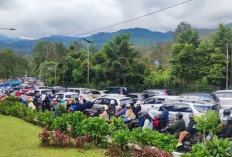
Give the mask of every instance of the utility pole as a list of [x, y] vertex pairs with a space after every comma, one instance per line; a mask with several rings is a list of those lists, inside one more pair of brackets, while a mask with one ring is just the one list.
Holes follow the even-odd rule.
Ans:
[[226, 78], [226, 91], [228, 88], [228, 79], [229, 81], [228, 77], [229, 73], [228, 74], [229, 66], [229, 45], [227, 42], [227, 65]]
[[87, 45], [88, 56], [87, 61], [88, 61], [88, 65], [87, 70], [88, 70], [87, 77], [87, 84], [89, 84], [89, 64], [90, 66], [89, 59], [89, 44], [94, 42], [91, 41], [86, 39], [82, 39], [85, 41], [86, 41]]
[[230, 45], [231, 49], [231, 53], [230, 64], [231, 64], [230, 69], [230, 87], [232, 87], [232, 44]]

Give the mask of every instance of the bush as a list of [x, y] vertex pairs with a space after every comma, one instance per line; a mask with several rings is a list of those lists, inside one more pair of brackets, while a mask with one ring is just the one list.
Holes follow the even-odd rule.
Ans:
[[60, 116], [65, 113], [66, 113], [67, 110], [64, 104], [57, 104], [55, 108], [55, 112], [56, 116]]
[[131, 138], [130, 131], [128, 130], [119, 130], [114, 133], [112, 138], [113, 142], [114, 143], [118, 145], [121, 149], [122, 150], [127, 150], [128, 148], [128, 143], [131, 142]]
[[86, 117], [82, 112], [76, 111], [78, 112], [66, 114], [68, 123], [70, 126], [70, 130], [69, 130], [71, 135], [74, 137], [78, 136], [82, 136], [84, 135], [82, 129], [82, 121], [87, 118]]
[[11, 95], [9, 96], [8, 96], [6, 100], [14, 102], [19, 102], [20, 100], [18, 97]]
[[149, 129], [148, 128], [143, 131], [142, 128], [137, 128], [132, 131], [132, 141], [137, 143], [141, 146], [143, 147], [148, 146], [154, 146], [162, 150], [169, 151], [167, 152], [171, 152], [175, 150], [176, 150], [177, 140], [174, 136], [167, 134], [169, 135], [165, 135], [161, 133], [152, 131], [153, 130]]
[[91, 136], [96, 144], [100, 146], [105, 147], [106, 145], [106, 141], [105, 143], [106, 137], [107, 134], [108, 136], [109, 132], [109, 128], [107, 124], [103, 118], [97, 117], [93, 117], [95, 118], [89, 118], [82, 121], [82, 126], [83, 132], [86, 136], [87, 134]]
[[123, 118], [119, 117], [120, 118], [115, 118], [115, 117], [111, 119], [110, 122], [109, 129], [111, 134], [112, 134], [116, 131], [121, 130], [127, 130], [128, 128], [128, 126], [123, 122]]
[[54, 115], [53, 113], [46, 110], [45, 112], [40, 111], [38, 114], [38, 124], [43, 127], [45, 127], [50, 130], [52, 129], [52, 127]]
[[85, 137], [81, 136], [83, 137], [77, 137], [76, 140], [76, 147], [79, 148], [84, 148], [85, 146], [85, 141], [86, 141]]
[[52, 129], [55, 130], [59, 130], [65, 133], [67, 133], [68, 122], [66, 116], [66, 114], [63, 114], [62, 116], [54, 118], [52, 125]]
[[71, 138], [67, 135], [58, 130], [56, 131], [48, 131], [47, 129], [43, 129], [42, 133], [39, 134], [39, 138], [41, 141], [41, 145], [43, 146], [47, 146], [64, 147], [72, 147], [74, 145], [72, 141], [71, 142]]
[[134, 151], [133, 154], [134, 157], [170, 157], [173, 156], [169, 153], [164, 151], [162, 151], [156, 148], [145, 147], [140, 151]]

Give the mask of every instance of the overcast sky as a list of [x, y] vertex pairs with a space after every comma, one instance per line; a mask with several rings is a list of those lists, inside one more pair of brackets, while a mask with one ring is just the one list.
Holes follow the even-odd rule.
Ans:
[[[18, 29], [15, 31], [8, 31], [0, 30], [0, 34], [8, 36], [14, 36], [26, 38], [38, 38], [43, 36], [58, 35], [73, 35], [75, 36], [81, 33], [89, 31], [116, 23], [154, 11], [158, 10], [183, 1], [185, 0], [0, 0], [0, 27], [12, 27]], [[106, 32], [116, 31], [120, 29], [137, 27], [146, 28], [155, 31], [163, 31], [161, 32], [173, 31], [177, 25], [182, 21], [186, 21], [196, 28], [215, 28], [220, 23], [232, 23], [232, 0], [193, 0], [193, 1], [171, 9], [145, 17], [141, 19], [104, 30]]]

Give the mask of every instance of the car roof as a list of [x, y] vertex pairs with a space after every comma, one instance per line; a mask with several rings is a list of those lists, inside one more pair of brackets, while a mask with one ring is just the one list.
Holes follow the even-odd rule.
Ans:
[[75, 92], [60, 92], [62, 93], [57, 93], [54, 95], [63, 94], [67, 95], [70, 94], [79, 94]]
[[179, 96], [174, 96], [162, 95], [164, 96], [160, 95], [156, 95], [158, 96], [153, 96], [148, 98], [179, 98]]
[[214, 106], [214, 104], [207, 104], [209, 103], [205, 104], [207, 103], [197, 102], [187, 102], [185, 101], [181, 102], [175, 101], [171, 101], [164, 104], [168, 105], [172, 105], [173, 103], [173, 105], [177, 103], [180, 104], [186, 105], [187, 104], [191, 106], [193, 105], [197, 105], [208, 106]]
[[232, 92], [232, 90], [220, 90], [213, 93], [227, 92]]
[[204, 93], [198, 92], [200, 93], [196, 92], [194, 93], [184, 93], [179, 96], [185, 95], [188, 96], [186, 95], [193, 96], [191, 95], [195, 96], [206, 95], [212, 95], [209, 93]]
[[120, 96], [104, 96], [100, 97], [97, 99], [102, 98], [115, 99], [119, 100], [124, 99], [132, 99], [130, 97]]
[[149, 90], [145, 90], [142, 92], [149, 91], [168, 91], [165, 89], [147, 89]]

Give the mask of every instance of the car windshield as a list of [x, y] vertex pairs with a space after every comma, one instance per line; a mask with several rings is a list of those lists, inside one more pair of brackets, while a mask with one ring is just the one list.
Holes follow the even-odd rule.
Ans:
[[122, 99], [121, 101], [120, 99], [120, 104], [124, 105], [125, 104], [129, 104], [133, 103], [133, 100], [131, 99]]
[[198, 105], [193, 105], [196, 110], [201, 113], [204, 113], [213, 108], [212, 107], [212, 106]]
[[216, 96], [220, 98], [232, 98], [232, 92], [218, 92], [220, 93], [215, 93]]

